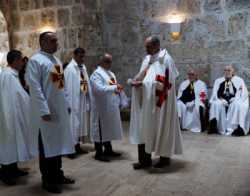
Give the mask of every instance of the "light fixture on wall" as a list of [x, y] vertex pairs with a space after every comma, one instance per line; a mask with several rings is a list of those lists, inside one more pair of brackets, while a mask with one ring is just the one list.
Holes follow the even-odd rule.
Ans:
[[52, 32], [56, 32], [56, 30], [54, 26], [50, 25], [45, 25], [38, 29], [38, 32], [41, 33], [48, 31]]
[[179, 40], [181, 36], [180, 27], [181, 27], [181, 23], [170, 23], [170, 32], [171, 38], [175, 41]]
[[169, 24], [170, 26], [170, 35], [173, 41], [176, 41], [180, 39], [181, 35], [181, 22], [182, 24], [185, 20], [185, 15], [180, 13], [174, 12], [171, 13], [157, 18], [158, 20], [158, 21]]

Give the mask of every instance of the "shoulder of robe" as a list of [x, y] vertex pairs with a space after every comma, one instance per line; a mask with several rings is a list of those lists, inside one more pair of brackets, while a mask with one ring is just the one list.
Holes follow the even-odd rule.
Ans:
[[65, 70], [65, 72], [73, 70], [71, 69], [74, 68], [75, 64], [73, 61], [70, 61], [66, 67]]
[[219, 77], [221, 78], [217, 78], [215, 81], [215, 83], [220, 83], [226, 80], [225, 79], [224, 77]]
[[146, 55], [143, 59], [142, 61], [142, 65], [147, 64], [149, 63], [150, 59], [150, 55]]
[[236, 75], [233, 77], [233, 79], [238, 80], [244, 81], [244, 79]]
[[32, 64], [30, 65], [37, 64], [38, 65], [42, 63], [44, 58], [44, 56], [42, 55], [43, 54], [37, 53], [32, 56], [30, 58], [28, 62], [28, 65]]
[[199, 79], [197, 82], [198, 83], [199, 83], [206, 86], [206, 83], [203, 81]]
[[189, 83], [189, 80], [187, 79], [183, 81], [182, 81], [181, 85], [184, 85]]
[[100, 74], [99, 74], [97, 69], [90, 75], [90, 79], [93, 79], [97, 77], [98, 76], [100, 76]]

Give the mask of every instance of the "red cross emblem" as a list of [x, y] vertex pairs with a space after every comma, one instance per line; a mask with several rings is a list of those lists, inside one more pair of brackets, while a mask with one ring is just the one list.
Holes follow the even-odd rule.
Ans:
[[88, 91], [88, 84], [87, 80], [85, 80], [84, 76], [81, 72], [80, 77], [80, 89], [85, 95]]
[[200, 96], [199, 94], [201, 102], [203, 102], [203, 104], [206, 100], [206, 94], [203, 90], [201, 93], [200, 91]]
[[166, 69], [165, 76], [160, 75], [156, 75], [156, 79], [155, 80], [161, 83], [163, 83], [164, 87], [162, 90], [156, 90], [156, 96], [158, 97], [157, 104], [156, 102], [157, 107], [161, 107], [163, 103], [167, 98], [168, 96], [168, 92], [167, 92], [170, 88], [171, 90], [172, 85], [169, 81], [169, 71], [170, 70]]
[[51, 77], [52, 81], [57, 88], [59, 89], [63, 89], [64, 87], [64, 76], [62, 67], [60, 65], [56, 64], [56, 66], [55, 64], [51, 72]]

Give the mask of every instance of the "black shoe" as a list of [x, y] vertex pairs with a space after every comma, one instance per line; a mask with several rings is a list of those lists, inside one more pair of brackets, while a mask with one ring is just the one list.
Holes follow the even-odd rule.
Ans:
[[244, 136], [245, 134], [243, 130], [239, 125], [237, 129], [233, 131], [232, 136]]
[[110, 162], [110, 159], [107, 157], [103, 155], [95, 155], [95, 160], [101, 161], [104, 162]]
[[17, 168], [15, 171], [14, 170], [12, 175], [15, 177], [18, 177], [27, 176], [29, 173], [26, 171], [21, 170]]
[[119, 157], [123, 154], [116, 152], [112, 151], [114, 150], [110, 151], [105, 151], [105, 149], [103, 155], [109, 157]]
[[155, 168], [163, 168], [170, 165], [171, 159], [170, 158], [160, 157], [159, 161], [154, 165], [152, 166]]
[[77, 157], [76, 153], [71, 154], [67, 155], [68, 158], [71, 159], [75, 159]]
[[144, 169], [148, 168], [152, 166], [152, 163], [146, 163], [148, 164], [144, 163], [144, 164], [137, 162], [139, 163], [133, 163], [133, 167], [135, 170]]
[[12, 177], [2, 176], [1, 174], [0, 178], [2, 181], [4, 183], [9, 186], [13, 186], [16, 185], [16, 180]]
[[76, 154], [82, 155], [80, 154], [88, 154], [88, 151], [82, 149], [80, 145], [81, 144], [77, 144], [76, 146], [75, 144], [75, 148]]
[[75, 184], [75, 180], [68, 177], [63, 176], [60, 181], [59, 184]]
[[60, 184], [52, 184], [45, 182], [42, 183], [42, 188], [48, 192], [51, 193], [59, 194], [62, 193], [62, 188]]

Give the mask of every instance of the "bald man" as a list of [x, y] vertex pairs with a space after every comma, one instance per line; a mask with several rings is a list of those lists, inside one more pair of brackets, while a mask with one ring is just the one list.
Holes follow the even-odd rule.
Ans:
[[196, 71], [194, 69], [190, 68], [188, 71], [187, 75], [187, 79], [181, 83], [179, 88], [177, 97], [178, 101], [177, 100], [178, 108], [178, 114], [180, 119], [181, 127], [184, 130], [189, 130], [193, 132], [201, 132], [204, 127], [204, 118], [205, 102], [207, 98], [207, 89], [206, 84], [202, 81], [198, 79], [198, 75]]
[[112, 58], [111, 54], [105, 54], [102, 59], [100, 64], [91, 76], [90, 78], [90, 82], [92, 90], [92, 94], [91, 107], [92, 111], [91, 128], [91, 135], [92, 139], [95, 144], [96, 153], [95, 155], [95, 159], [101, 161], [108, 162], [113, 157], [118, 157], [122, 154], [113, 151], [111, 141], [114, 140], [122, 140], [122, 127], [120, 115], [120, 95], [124, 92], [122, 87], [117, 81], [115, 74], [111, 72]]
[[56, 34], [52, 32], [44, 32], [39, 36], [40, 48], [42, 49], [31, 57], [28, 63], [26, 77], [30, 92], [32, 115], [31, 114], [33, 131], [37, 131], [37, 136], [39, 139], [39, 164], [42, 177], [42, 187], [49, 192], [54, 193], [62, 193], [62, 184], [73, 184], [74, 180], [65, 177], [62, 168], [62, 155], [74, 153], [74, 145], [72, 135], [70, 131], [69, 106], [69, 102], [65, 95], [67, 94], [64, 87], [64, 78], [62, 65], [59, 59], [54, 56], [54, 54], [58, 48], [58, 40]]
[[162, 168], [169, 165], [171, 157], [175, 154], [182, 154], [182, 139], [181, 135], [177, 109], [175, 85], [175, 80], [179, 74], [172, 58], [166, 49], [160, 49], [160, 41], [158, 37], [154, 36], [150, 36], [145, 41], [145, 47], [147, 54], [142, 63], [139, 73], [129, 82], [132, 87], [131, 118], [130, 123], [130, 137], [131, 143], [138, 145], [138, 162], [133, 164], [134, 169], [144, 169], [152, 166], [151, 152], [160, 157], [158, 162], [153, 167], [158, 168]]
[[247, 121], [248, 121], [247, 117], [249, 106], [249, 101], [248, 92], [247, 88], [243, 79], [235, 75], [233, 65], [229, 65], [224, 67], [224, 76], [215, 80], [212, 95], [210, 101], [210, 116], [209, 118], [211, 127], [209, 132], [217, 131], [221, 134], [226, 135], [237, 135], [235, 136], [247, 135], [249, 128]]

